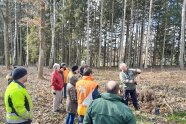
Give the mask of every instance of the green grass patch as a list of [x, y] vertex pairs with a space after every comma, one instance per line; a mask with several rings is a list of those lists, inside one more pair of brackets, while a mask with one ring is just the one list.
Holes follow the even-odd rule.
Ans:
[[150, 121], [149, 120], [148, 116], [142, 115], [138, 115], [137, 117], [136, 115], [137, 124], [142, 124], [140, 123], [147, 124], [154, 124]]
[[136, 115], [134, 114], [136, 118], [137, 122], [137, 124], [155, 124], [159, 123], [159, 124], [163, 123], [163, 124], [167, 122], [167, 119], [165, 117], [152, 114], [141, 112], [143, 113], [141, 113], [138, 115]]
[[173, 122], [179, 124], [186, 124], [186, 112], [177, 112], [173, 113], [173, 114], [168, 116], [167, 118], [169, 122]]

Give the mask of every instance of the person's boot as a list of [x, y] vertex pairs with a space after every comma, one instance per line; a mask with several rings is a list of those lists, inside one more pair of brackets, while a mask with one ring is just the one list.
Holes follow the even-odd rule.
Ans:
[[135, 114], [138, 115], [141, 113], [139, 109], [139, 105], [138, 105], [136, 106], [135, 107]]
[[140, 110], [136, 110], [135, 113], [136, 115], [140, 115], [141, 111]]

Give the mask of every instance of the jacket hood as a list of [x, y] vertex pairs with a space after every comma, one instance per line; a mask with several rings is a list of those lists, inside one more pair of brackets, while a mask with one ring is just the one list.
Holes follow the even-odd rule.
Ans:
[[115, 94], [109, 93], [103, 93], [102, 92], [101, 97], [107, 100], [114, 101], [122, 101], [122, 98], [119, 96]]

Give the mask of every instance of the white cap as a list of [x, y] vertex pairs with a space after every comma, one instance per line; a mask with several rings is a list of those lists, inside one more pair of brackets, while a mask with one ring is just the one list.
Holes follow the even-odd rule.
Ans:
[[85, 65], [85, 61], [83, 59], [81, 62], [81, 66], [84, 66]]
[[53, 66], [54, 69], [58, 69], [56, 68], [61, 66], [57, 63], [56, 62]]

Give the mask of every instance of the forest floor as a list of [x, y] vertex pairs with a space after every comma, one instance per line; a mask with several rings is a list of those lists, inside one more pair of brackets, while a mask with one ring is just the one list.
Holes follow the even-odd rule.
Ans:
[[[144, 98], [147, 98], [143, 102], [139, 100], [141, 113], [140, 115], [135, 115], [137, 119], [137, 124], [186, 124], [186, 71], [181, 71], [177, 68], [170, 68], [162, 71], [159, 69], [154, 69], [144, 70], [142, 74], [139, 75], [137, 79], [139, 84], [137, 85], [139, 94], [143, 94]], [[29, 78], [26, 87], [32, 98], [34, 107], [33, 109], [34, 117], [33, 124], [65, 124], [65, 119], [66, 113], [55, 114], [51, 111], [52, 109], [52, 95], [50, 87], [50, 75], [52, 71], [46, 68], [44, 70], [44, 74], [45, 80], [39, 80], [35, 77], [37, 77], [37, 72], [36, 67], [28, 67], [29, 74]], [[94, 77], [95, 81], [99, 83], [101, 92], [104, 92], [104, 84], [109, 80], [114, 80], [119, 81], [118, 76], [120, 72], [116, 69], [109, 70], [105, 69], [98, 70], [94, 68]], [[0, 114], [0, 124], [5, 122], [5, 110], [3, 98], [5, 89], [7, 85], [7, 81], [6, 81], [5, 77], [10, 71], [6, 70], [4, 66], [0, 66]], [[155, 115], [154, 110], [156, 106], [160, 106], [160, 115]], [[65, 110], [65, 99], [61, 108]], [[148, 97], [152, 97], [153, 99], [148, 100]], [[133, 107], [131, 104], [130, 106], [132, 109]]]

